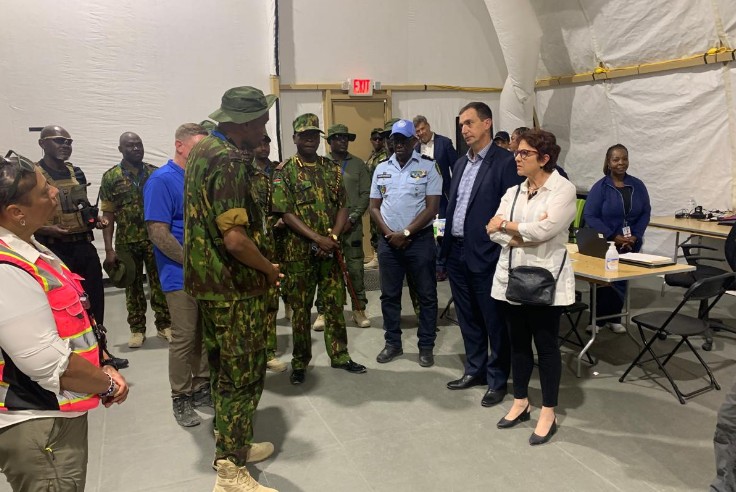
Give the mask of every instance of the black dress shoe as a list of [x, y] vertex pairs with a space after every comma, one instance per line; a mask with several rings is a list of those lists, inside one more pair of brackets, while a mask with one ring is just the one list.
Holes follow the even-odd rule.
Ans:
[[395, 358], [403, 354], [403, 348], [386, 345], [382, 351], [378, 355], [376, 358], [377, 362], [382, 363], [386, 363], [391, 361]]
[[540, 436], [533, 432], [529, 439], [529, 444], [533, 446], [547, 443], [556, 432], [558, 428], [555, 420], [550, 428], [548, 432], [545, 436]]
[[434, 363], [434, 359], [432, 349], [419, 349], [419, 365], [422, 367], [431, 367]]
[[481, 401], [481, 405], [484, 407], [490, 407], [502, 402], [507, 393], [507, 391], [503, 389], [496, 390], [492, 389], [488, 389]]
[[504, 429], [511, 428], [522, 422], [530, 421], [530, 407], [528, 404], [526, 408], [519, 416], [512, 420], [505, 419], [505, 417], [500, 419], [497, 424], [497, 428]]
[[333, 368], [337, 368], [345, 370], [351, 373], [357, 374], [366, 373], [366, 367], [351, 360], [349, 360], [342, 364], [336, 364], [332, 363], [331, 365]]
[[471, 375], [465, 374], [459, 379], [451, 381], [447, 383], [447, 388], [453, 390], [457, 390], [466, 389], [475, 386], [482, 385], [486, 385], [486, 380], [483, 376]]
[[293, 370], [290, 376], [290, 380], [291, 384], [296, 385], [302, 384], [305, 380], [306, 376], [306, 371], [303, 369], [296, 369], [294, 370]]

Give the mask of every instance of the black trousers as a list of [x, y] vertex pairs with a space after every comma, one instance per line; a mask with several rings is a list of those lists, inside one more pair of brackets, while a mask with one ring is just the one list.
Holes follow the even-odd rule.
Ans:
[[93, 243], [86, 241], [77, 241], [73, 242], [54, 242], [46, 246], [63, 261], [70, 270], [84, 278], [82, 285], [89, 298], [91, 305], [91, 310], [98, 324], [104, 324], [104, 291], [102, 270], [99, 257]]
[[558, 397], [561, 374], [561, 357], [558, 345], [559, 325], [563, 307], [557, 306], [543, 306], [513, 305], [503, 302], [511, 345], [511, 364], [513, 380], [514, 398], [523, 399], [528, 397], [528, 387], [534, 364], [534, 355], [532, 349], [532, 339], [537, 350], [539, 369], [539, 375], [542, 392], [543, 406], [548, 407], [556, 407], [558, 403]]

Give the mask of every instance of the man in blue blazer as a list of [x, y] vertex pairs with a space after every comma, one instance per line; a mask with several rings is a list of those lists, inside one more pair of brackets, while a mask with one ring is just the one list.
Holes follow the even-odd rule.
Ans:
[[464, 376], [447, 384], [448, 389], [458, 390], [487, 383], [488, 389], [481, 402], [486, 407], [500, 403], [506, 395], [510, 364], [510, 346], [505, 324], [497, 302], [490, 297], [492, 281], [501, 248], [490, 240], [485, 230], [486, 223], [494, 216], [507, 189], [522, 182], [523, 178], [518, 175], [513, 154], [493, 143], [491, 135], [492, 123], [492, 112], [484, 102], [471, 102], [460, 110], [460, 121], [463, 137], [470, 148], [467, 155], [457, 159], [453, 169], [453, 176], [450, 184], [445, 233], [439, 256], [445, 259], [451, 288], [466, 353]]
[[[435, 160], [438, 166], [443, 181], [442, 194], [440, 198], [439, 213], [439, 218], [445, 218], [449, 195], [452, 167], [457, 159], [457, 154], [452, 142], [449, 138], [432, 132], [431, 128], [425, 116], [417, 115], [413, 120], [418, 141], [415, 150], [421, 154], [429, 157]], [[440, 258], [438, 253], [436, 268], [437, 281], [446, 281], [447, 275], [443, 259]]]

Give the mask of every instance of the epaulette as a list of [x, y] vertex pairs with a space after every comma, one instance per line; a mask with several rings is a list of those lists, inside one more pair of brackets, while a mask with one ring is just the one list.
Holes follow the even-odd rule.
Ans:
[[284, 161], [280, 163], [273, 169], [278, 171], [282, 170], [285, 165], [287, 161]]
[[427, 155], [423, 154], [421, 154], [421, 158], [432, 161], [434, 161], [435, 160], [431, 157]]

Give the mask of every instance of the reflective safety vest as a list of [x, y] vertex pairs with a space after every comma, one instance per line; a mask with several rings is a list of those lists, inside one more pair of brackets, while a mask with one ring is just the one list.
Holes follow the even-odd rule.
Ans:
[[[47, 296], [54, 318], [59, 337], [69, 342], [71, 351], [99, 368], [99, 352], [98, 343], [87, 314], [81, 303], [80, 295], [83, 291], [79, 277], [62, 264], [63, 275], [41, 257], [33, 264], [0, 241], [0, 264], [10, 264], [26, 272], [37, 281]], [[19, 369], [4, 348], [0, 347], [2, 352], [0, 360], [0, 411], [41, 410], [55, 410], [75, 412], [82, 412], [95, 408], [101, 399], [95, 394], [84, 394], [63, 390], [59, 394], [46, 390]], [[9, 289], [13, 286], [2, 286]]]

